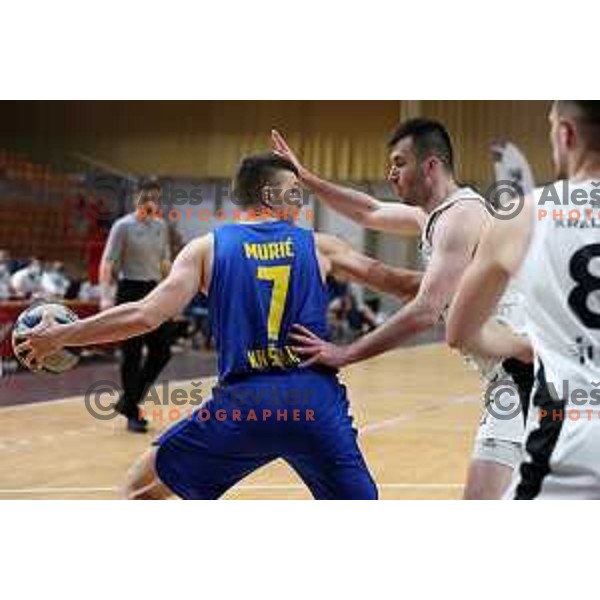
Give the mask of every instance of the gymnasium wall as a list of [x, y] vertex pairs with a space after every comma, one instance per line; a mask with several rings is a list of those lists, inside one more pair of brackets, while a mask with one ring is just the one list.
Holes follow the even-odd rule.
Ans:
[[385, 146], [386, 137], [402, 117], [421, 114], [439, 119], [446, 123], [455, 140], [459, 177], [483, 186], [493, 180], [488, 145], [498, 137], [509, 138], [520, 146], [532, 164], [539, 181], [551, 177], [546, 115], [549, 102], [533, 101], [223, 101], [139, 102], [135, 101], [77, 102], [2, 102], [0, 106], [0, 143], [27, 149], [52, 161], [76, 161], [81, 154], [126, 172], [209, 178], [229, 178], [242, 155], [268, 149], [268, 131], [274, 126], [282, 129], [309, 167], [328, 178], [359, 181], [385, 179], [387, 153]]
[[489, 149], [490, 144], [497, 139], [508, 139], [516, 144], [523, 152], [529, 161], [537, 182], [541, 183], [553, 177], [549, 136], [548, 113], [551, 101], [421, 101], [421, 115], [440, 120], [447, 126], [454, 142], [458, 175], [462, 180], [475, 183], [483, 187], [494, 181]]
[[2, 103], [0, 118], [0, 136], [21, 146], [30, 145], [38, 155], [44, 152], [67, 159], [76, 155], [85, 155], [125, 172], [166, 174], [176, 176], [217, 178], [230, 177], [241, 157], [249, 152], [264, 151], [269, 148], [269, 131], [274, 126], [282, 129], [307, 163], [327, 177], [344, 180], [382, 179], [385, 174], [385, 136], [399, 118], [399, 104], [395, 101], [376, 102], [242, 101], [221, 102], [215, 101], [185, 102], [42, 102]]

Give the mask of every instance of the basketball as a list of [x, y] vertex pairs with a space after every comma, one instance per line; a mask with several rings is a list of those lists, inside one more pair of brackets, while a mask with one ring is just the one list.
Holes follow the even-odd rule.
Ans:
[[[29, 368], [24, 360], [24, 356], [16, 352], [15, 347], [22, 339], [23, 335], [28, 333], [32, 329], [39, 325], [45, 312], [49, 312], [55, 322], [61, 324], [67, 324], [77, 320], [77, 315], [71, 310], [62, 304], [56, 303], [42, 303], [29, 308], [20, 314], [13, 328], [12, 337], [12, 344], [15, 355], [21, 364], [27, 368]], [[62, 373], [72, 368], [78, 363], [79, 357], [74, 353], [68, 350], [63, 350], [60, 352], [50, 356], [45, 359], [42, 364], [43, 370], [51, 373], [58, 374]]]

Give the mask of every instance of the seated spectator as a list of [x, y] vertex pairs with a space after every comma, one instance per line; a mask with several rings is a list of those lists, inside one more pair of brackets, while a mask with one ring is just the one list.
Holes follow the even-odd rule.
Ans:
[[78, 294], [78, 298], [83, 301], [90, 301], [99, 303], [101, 296], [101, 290], [100, 285], [91, 283], [89, 280], [86, 280], [81, 283]]
[[51, 264], [50, 268], [44, 271], [42, 275], [40, 284], [45, 296], [52, 298], [60, 299], [64, 298], [70, 285], [70, 281], [65, 272], [64, 262], [56, 261]]
[[342, 298], [347, 295], [348, 291], [349, 283], [341, 278], [330, 274], [327, 276], [326, 283], [328, 298], [328, 300], [331, 304], [334, 300], [338, 300]]
[[350, 328], [355, 332], [359, 334], [365, 333], [365, 326], [367, 331], [371, 331], [378, 326], [377, 316], [369, 306], [359, 301], [358, 296], [352, 288], [355, 287], [351, 284], [348, 296], [348, 313], [347, 318]]
[[372, 311], [374, 320], [377, 326], [381, 325], [390, 317], [387, 313], [382, 310], [381, 305], [381, 298], [375, 295], [371, 295], [371, 297], [363, 303]]
[[8, 300], [12, 295], [11, 279], [11, 275], [7, 266], [4, 261], [0, 261], [0, 301], [4, 300]]
[[12, 259], [11, 259], [8, 251], [4, 249], [0, 249], [0, 266], [3, 266], [8, 273], [11, 274], [15, 272], [16, 262]]
[[332, 341], [345, 342], [350, 341], [368, 331], [375, 329], [378, 324], [376, 315], [369, 306], [359, 301], [355, 286], [339, 277], [334, 277], [330, 275], [327, 279], [327, 285], [329, 302], [328, 309], [329, 333]]
[[42, 292], [41, 281], [42, 270], [40, 261], [34, 257], [27, 266], [15, 272], [11, 278], [11, 284], [16, 296], [20, 298], [27, 298], [39, 296]]

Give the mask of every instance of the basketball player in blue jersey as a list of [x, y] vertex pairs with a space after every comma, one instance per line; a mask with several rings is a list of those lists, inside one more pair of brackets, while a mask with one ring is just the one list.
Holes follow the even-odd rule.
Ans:
[[[122, 305], [69, 325], [57, 325], [48, 318], [25, 340], [22, 350], [28, 350], [31, 366], [63, 347], [103, 343], [147, 333], [180, 312], [200, 289], [207, 294], [218, 353], [219, 380], [212, 397], [191, 418], [181, 421], [166, 431], [130, 470], [124, 493], [130, 499], [162, 499], [174, 494], [186, 499], [216, 499], [253, 471], [281, 457], [298, 473], [316, 499], [377, 499], [377, 490], [359, 449], [344, 386], [338, 380], [336, 371], [327, 367], [299, 368], [300, 359], [286, 343], [292, 324], [299, 323], [325, 337], [327, 298], [324, 281], [328, 273], [340, 273], [393, 295], [411, 297], [417, 293], [421, 273], [391, 268], [356, 252], [344, 242], [331, 236], [320, 236], [277, 218], [258, 222], [254, 219], [226, 225], [188, 244], [179, 255], [169, 276], [143, 300]], [[273, 206], [277, 196], [287, 198], [300, 193], [296, 166], [273, 153], [244, 159], [236, 176], [237, 195], [245, 212]]]

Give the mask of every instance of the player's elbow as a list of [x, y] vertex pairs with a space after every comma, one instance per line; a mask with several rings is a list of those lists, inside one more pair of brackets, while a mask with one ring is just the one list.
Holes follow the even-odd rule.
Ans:
[[416, 331], [425, 331], [431, 329], [440, 323], [442, 317], [443, 309], [433, 300], [424, 296], [417, 296], [414, 301], [417, 307], [415, 321]]
[[436, 309], [426, 310], [421, 316], [420, 319], [420, 330], [427, 330], [431, 329], [436, 326], [440, 323], [441, 315]]
[[446, 341], [448, 346], [453, 349], [458, 350], [462, 349], [463, 340], [454, 332], [447, 328], [446, 333]]
[[468, 351], [473, 343], [473, 340], [477, 338], [477, 331], [474, 330], [472, 318], [465, 322], [465, 319], [456, 308], [454, 302], [450, 308], [446, 324], [446, 342], [449, 347], [464, 353]]
[[401, 281], [401, 285], [398, 287], [398, 295], [403, 298], [410, 299], [415, 298], [419, 292], [422, 279], [422, 273], [407, 276]]
[[469, 345], [469, 340], [465, 334], [464, 331], [459, 328], [451, 321], [449, 321], [446, 328], [446, 341], [449, 347], [456, 350], [460, 351], [464, 351]]
[[374, 206], [360, 212], [357, 216], [356, 221], [363, 227], [368, 229], [379, 230], [383, 229], [381, 218], [381, 212], [378, 206]]

